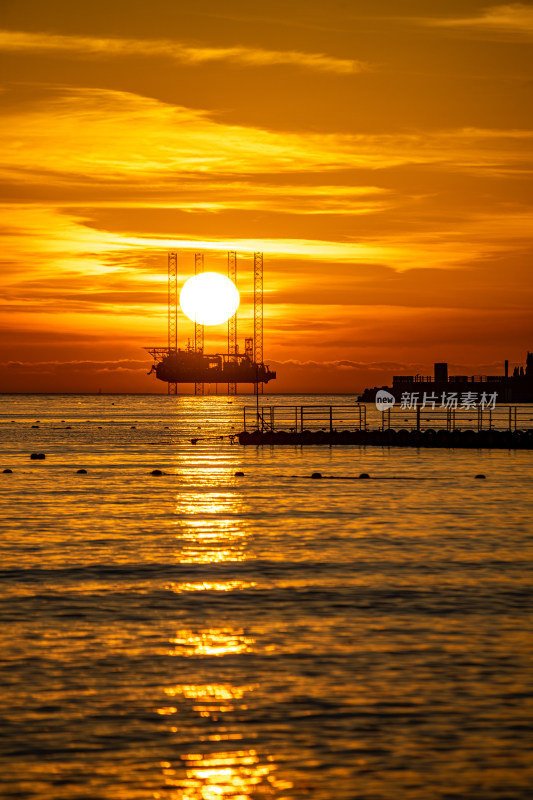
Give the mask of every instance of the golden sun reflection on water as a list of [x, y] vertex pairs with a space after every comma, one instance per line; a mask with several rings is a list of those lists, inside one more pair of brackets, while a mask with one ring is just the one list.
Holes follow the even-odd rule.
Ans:
[[193, 517], [209, 515], [217, 515], [223, 513], [231, 514], [236, 512], [239, 498], [234, 492], [220, 491], [195, 491], [191, 492], [184, 492], [178, 496], [178, 505], [175, 512], [182, 517], [189, 515]]
[[[258, 794], [275, 794], [281, 799], [280, 793], [294, 785], [277, 777], [276, 772], [278, 768], [272, 756], [261, 756], [257, 749], [248, 748], [213, 752], [190, 752], [182, 754], [174, 765], [170, 761], [161, 764], [165, 781], [171, 791], [170, 800], [219, 800], [224, 797], [236, 800], [250, 800]], [[247, 693], [254, 691], [258, 687], [253, 685], [236, 686], [229, 683], [208, 684], [181, 684], [164, 689], [167, 698], [178, 706], [165, 706], [158, 710], [158, 714], [170, 716], [179, 714], [179, 703], [193, 703], [192, 710], [202, 718], [210, 717], [217, 724], [221, 716], [238, 708], [244, 710], [247, 706], [242, 703]], [[217, 732], [200, 737], [205, 741], [225, 743], [242, 738], [242, 734], [227, 728], [222, 719], [216, 728]], [[171, 727], [172, 732], [178, 732], [178, 727]], [[164, 796], [156, 793], [155, 798]]]
[[243, 590], [253, 588], [258, 584], [255, 582], [248, 582], [236, 580], [224, 581], [210, 582], [206, 581], [195, 583], [182, 583], [174, 582], [165, 586], [166, 589], [177, 594], [188, 592], [215, 591], [220, 592], [228, 592], [238, 590]]
[[178, 496], [175, 514], [176, 537], [178, 542], [177, 556], [180, 563], [192, 563], [201, 564], [243, 561], [247, 558], [245, 550], [248, 534], [246, 521], [239, 516], [242, 506], [242, 499], [235, 492], [203, 491], [201, 492], [185, 492]]
[[177, 656], [216, 656], [233, 655], [251, 651], [255, 639], [245, 635], [243, 631], [229, 628], [203, 630], [197, 633], [191, 630], [178, 631], [177, 636], [169, 641], [176, 646], [167, 654]]
[[171, 794], [172, 800], [219, 800], [221, 798], [232, 798], [232, 800], [251, 800], [259, 790], [261, 794], [277, 792], [292, 788], [292, 783], [278, 779], [275, 774], [276, 767], [271, 763], [261, 763], [257, 750], [247, 749], [209, 754], [193, 753], [183, 757], [185, 776], [181, 779], [176, 777], [178, 772], [169, 762], [164, 762], [163, 771], [167, 784], [177, 789], [176, 794]]
[[[233, 685], [229, 683], [198, 683], [188, 682], [163, 689], [165, 698], [156, 712], [168, 721], [170, 734], [188, 739], [187, 730], [205, 752], [190, 752], [184, 747], [175, 761], [161, 763], [167, 791], [154, 796], [166, 800], [251, 800], [258, 795], [275, 795], [281, 800], [286, 790], [292, 788], [292, 784], [277, 777], [278, 767], [273, 756], [251, 748], [236, 749], [244, 736], [238, 721], [239, 715], [247, 709], [246, 696], [259, 688], [255, 685]], [[184, 463], [184, 470], [192, 485], [176, 497], [174, 527], [176, 538], [176, 557], [180, 564], [216, 564], [241, 562], [250, 557], [246, 550], [251, 527], [244, 514], [243, 499], [239, 492], [220, 485], [228, 476], [220, 474], [217, 461], [192, 469]], [[256, 652], [256, 640], [236, 626], [179, 629], [169, 641], [172, 646], [167, 655], [185, 658], [211, 657], [220, 658]], [[166, 588], [176, 594], [199, 592], [235, 592], [256, 587], [256, 582], [215, 579], [171, 582]], [[246, 739], [254, 738], [254, 732], [247, 731]], [[217, 746], [226, 749], [220, 752], [213, 751]]]
[[219, 701], [238, 700], [242, 699], [245, 693], [256, 688], [256, 685], [242, 686], [234, 686], [230, 684], [213, 684], [189, 685], [187, 684], [165, 689], [165, 694], [170, 697], [182, 696], [188, 699], [200, 700], [204, 702], [211, 702], [215, 703]]

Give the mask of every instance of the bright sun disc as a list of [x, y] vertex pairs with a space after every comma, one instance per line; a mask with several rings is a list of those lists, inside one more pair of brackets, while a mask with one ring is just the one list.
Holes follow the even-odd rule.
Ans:
[[203, 325], [216, 325], [225, 322], [235, 314], [240, 302], [239, 293], [234, 283], [228, 278], [218, 273], [206, 272], [197, 275], [187, 280], [180, 292], [180, 304], [183, 311], [189, 319]]

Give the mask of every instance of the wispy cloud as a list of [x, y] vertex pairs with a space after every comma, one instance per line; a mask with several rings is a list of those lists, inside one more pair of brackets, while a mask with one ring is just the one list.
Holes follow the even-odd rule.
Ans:
[[533, 132], [520, 130], [489, 130], [472, 128], [384, 135], [283, 132], [226, 123], [205, 112], [126, 92], [95, 89], [67, 89], [50, 87], [40, 101], [6, 108], [0, 135], [2, 143], [0, 174], [8, 181], [44, 183], [48, 187], [58, 182], [81, 185], [85, 181], [105, 183], [110, 191], [118, 184], [131, 187], [136, 184], [153, 193], [164, 185], [175, 190], [176, 177], [203, 176], [212, 180], [234, 176], [280, 173], [287, 175], [311, 171], [324, 173], [342, 169], [383, 169], [407, 165], [445, 165], [447, 169], [469, 171], [525, 169], [531, 159]]
[[[384, 211], [394, 205], [393, 192], [389, 189], [373, 186], [350, 186], [334, 184], [320, 185], [294, 185], [283, 183], [275, 185], [241, 181], [219, 181], [208, 186], [204, 181], [194, 182], [181, 181], [179, 197], [175, 197], [175, 190], [166, 192], [162, 186], [157, 193], [146, 193], [144, 198], [132, 199], [125, 196], [126, 190], [121, 196], [95, 200], [91, 195], [90, 206], [94, 209], [163, 209], [200, 213], [215, 213], [231, 211], [256, 211], [260, 205], [262, 212], [299, 215], [361, 215]], [[73, 199], [57, 199], [50, 203], [56, 208], [73, 209]], [[39, 203], [26, 203], [27, 206], [39, 206]]]
[[283, 65], [340, 74], [351, 74], [370, 70], [370, 65], [359, 60], [338, 58], [321, 53], [313, 53], [285, 50], [271, 50], [238, 45], [230, 47], [213, 47], [187, 44], [164, 39], [139, 39], [87, 37], [62, 35], [43, 32], [33, 33], [22, 31], [0, 30], [0, 50], [19, 52], [44, 52], [68, 54], [72, 56], [123, 57], [134, 56], [167, 58], [184, 65], [197, 65], [213, 62], [221, 62], [246, 67], [263, 67]]
[[[5, 234], [3, 238], [4, 257], [18, 252], [31, 259], [33, 267], [47, 278], [58, 278], [58, 270], [71, 276], [82, 274], [92, 279], [114, 273], [128, 264], [128, 254], [136, 253], [140, 261], [152, 249], [163, 253], [169, 249], [188, 251], [200, 249], [214, 253], [224, 253], [230, 249], [247, 254], [261, 249], [271, 257], [303, 257], [320, 260], [351, 261], [380, 261], [394, 258], [394, 249], [378, 243], [340, 242], [316, 239], [263, 239], [219, 237], [215, 240], [165, 236], [133, 236], [96, 229], [81, 217], [44, 207], [22, 206], [18, 204], [1, 206]], [[13, 272], [13, 282], [20, 283], [20, 273]]]
[[516, 41], [533, 41], [533, 6], [520, 3], [512, 3], [487, 7], [479, 15], [472, 17], [430, 18], [423, 19], [423, 24], [430, 26], [454, 29], [458, 31], [466, 31], [484, 38], [495, 38]]
[[313, 360], [285, 359], [287, 360], [271, 361], [272, 366], [290, 366], [306, 368], [309, 367], [317, 367], [326, 369], [338, 367], [357, 370], [366, 369], [377, 371], [388, 370], [406, 371], [414, 366], [420, 368], [421, 364], [406, 364], [403, 362], [372, 362], [345, 360], [317, 361]]
[[12, 361], [0, 362], [0, 368], [7, 368], [22, 373], [44, 372], [55, 374], [74, 371], [77, 372], [110, 372], [115, 371], [140, 372], [142, 373], [146, 371], [146, 364], [149, 359], [148, 357], [142, 360], [120, 359], [113, 361], [72, 360], [68, 361]]

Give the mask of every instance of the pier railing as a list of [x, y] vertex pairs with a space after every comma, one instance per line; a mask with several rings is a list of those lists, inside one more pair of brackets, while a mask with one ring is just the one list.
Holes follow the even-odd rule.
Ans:
[[318, 431], [322, 430], [331, 433], [338, 430], [357, 431], [366, 430], [366, 404], [357, 403], [346, 405], [304, 405], [296, 406], [282, 405], [254, 407], [244, 407], [243, 431], [283, 431], [299, 433], [306, 431]]
[[450, 431], [465, 430], [505, 430], [509, 431], [526, 430], [533, 428], [533, 406], [496, 406], [492, 408], [482, 408], [478, 406], [472, 410], [450, 409], [412, 409], [404, 410], [395, 406], [382, 412], [380, 429], [384, 431], [388, 429], [396, 430], [403, 429], [420, 431], [431, 429], [437, 429]]
[[243, 431], [253, 431], [270, 432], [281, 431], [298, 433], [323, 431], [330, 433], [343, 431], [382, 430], [395, 430], [424, 431], [428, 430], [463, 431], [520, 431], [533, 429], [533, 406], [496, 406], [492, 408], [477, 407], [469, 410], [449, 408], [402, 409], [397, 406], [379, 413], [372, 405], [368, 420], [366, 403], [339, 405], [272, 405], [244, 408]]

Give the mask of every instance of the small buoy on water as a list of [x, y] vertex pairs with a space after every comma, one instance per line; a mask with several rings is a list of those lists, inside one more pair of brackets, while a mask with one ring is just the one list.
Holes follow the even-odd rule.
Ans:
[[12, 474], [12, 470], [8, 468], [7, 468], [3, 470], [3, 473], [6, 474]]
[[192, 445], [196, 445], [198, 441], [198, 439], [196, 438], [192, 439], [191, 438], [191, 443]]
[[135, 430], [136, 428], [136, 426], [131, 426], [130, 429]]
[[153, 469], [150, 474], [153, 476], [160, 476], [164, 475], [163, 471], [162, 471], [158, 469]]
[[239, 471], [235, 472], [235, 477], [244, 477], [244, 472], [242, 471]]
[[76, 474], [87, 474], [87, 470], [83, 468], [79, 469], [78, 469]]
[[33, 460], [44, 460], [46, 456], [45, 455], [44, 453], [33, 453], [30, 455], [30, 459]]
[[484, 479], [487, 477], [483, 474], [479, 474], [475, 476], [475, 479]]
[[38, 429], [39, 427], [39, 425], [32, 425], [31, 427], [35, 429]]
[[322, 474], [318, 472], [313, 472], [311, 476], [312, 479], [320, 479], [322, 478]]
[[370, 477], [371, 476], [367, 473], [361, 473], [359, 477], [361, 479], [369, 479]]
[[65, 426], [67, 427], [64, 429], [69, 430], [71, 429], [71, 426]]

